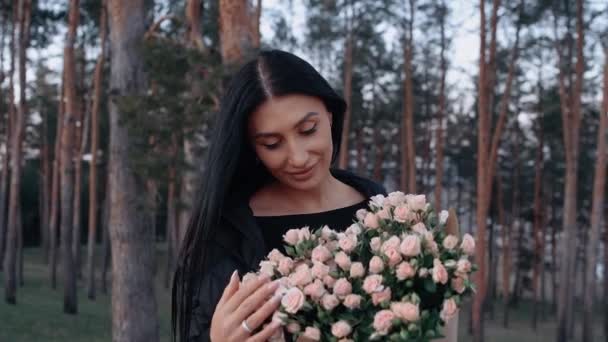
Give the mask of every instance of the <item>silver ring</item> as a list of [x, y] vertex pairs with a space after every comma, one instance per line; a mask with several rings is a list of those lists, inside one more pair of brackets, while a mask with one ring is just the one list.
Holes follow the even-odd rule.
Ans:
[[246, 321], [247, 320], [243, 320], [241, 324], [242, 327], [246, 332], [251, 333], [252, 333], [252, 329], [250, 328], [249, 327]]

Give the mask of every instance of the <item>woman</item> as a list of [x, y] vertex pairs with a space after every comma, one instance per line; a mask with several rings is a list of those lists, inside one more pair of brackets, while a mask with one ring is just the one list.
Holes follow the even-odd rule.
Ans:
[[282, 237], [287, 229], [307, 225], [314, 229], [326, 223], [335, 229], [345, 228], [353, 222], [357, 209], [365, 208], [370, 196], [387, 193], [382, 186], [346, 171], [332, 168], [340, 148], [345, 102], [309, 63], [289, 53], [275, 50], [263, 52], [239, 70], [227, 88], [215, 126], [202, 183], [183, 242], [173, 286], [172, 318], [174, 337], [180, 341], [265, 341], [278, 330], [278, 325], [263, 325], [278, 307], [279, 301], [271, 296], [276, 286], [261, 277], [240, 286], [239, 276], [257, 269], [260, 261], [274, 248], [282, 249]]

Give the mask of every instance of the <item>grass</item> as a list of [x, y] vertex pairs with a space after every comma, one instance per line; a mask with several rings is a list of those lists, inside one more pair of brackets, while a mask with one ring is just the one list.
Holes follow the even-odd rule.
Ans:
[[[44, 264], [40, 248], [26, 248], [25, 253], [25, 285], [17, 289], [17, 305], [7, 305], [2, 298], [0, 302], [0, 342], [53, 342], [57, 341], [92, 342], [111, 341], [111, 326], [110, 295], [99, 294], [94, 302], [85, 297], [84, 282], [79, 280], [78, 315], [68, 315], [63, 313], [62, 291], [60, 281], [56, 290], [51, 289], [47, 266]], [[506, 329], [502, 327], [503, 306], [498, 302], [495, 306], [495, 319], [487, 319], [485, 325], [486, 342], [526, 342], [555, 341], [556, 324], [553, 316], [541, 317], [536, 332], [531, 328], [532, 310], [532, 303], [523, 301], [518, 308], [510, 310], [510, 328]], [[160, 341], [170, 341], [170, 291], [164, 288], [163, 284], [165, 265], [165, 252], [163, 244], [159, 246], [156, 290], [160, 324]], [[459, 342], [472, 341], [472, 337], [468, 334], [469, 308], [466, 304], [459, 318]], [[602, 335], [601, 320], [603, 316], [599, 312], [596, 316], [595, 342], [608, 340]], [[4, 292], [2, 275], [0, 272], [0, 291]], [[580, 336], [579, 328], [576, 335], [578, 340]]]

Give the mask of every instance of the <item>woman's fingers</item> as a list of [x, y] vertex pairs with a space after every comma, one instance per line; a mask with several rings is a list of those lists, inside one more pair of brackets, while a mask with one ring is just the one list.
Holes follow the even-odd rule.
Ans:
[[260, 342], [267, 341], [281, 326], [280, 322], [273, 321], [265, 327], [258, 333], [251, 337], [246, 340], [249, 342]]
[[[264, 304], [275, 291], [278, 287], [278, 280], [259, 287], [256, 291], [244, 300], [234, 313], [236, 321], [241, 321], [247, 318], [247, 322], [252, 329], [256, 329], [268, 315], [265, 315], [262, 320], [255, 321], [251, 321], [252, 313], [256, 313], [258, 318], [261, 315], [260, 310], [269, 303]], [[278, 303], [279, 299], [275, 297], [274, 300], [268, 301], [274, 304]]]
[[225, 288], [219, 301], [217, 305], [219, 307], [220, 307], [228, 300], [238, 291], [239, 287], [239, 278], [237, 270], [235, 270], [231, 276], [229, 281]]
[[280, 296], [275, 295], [270, 299], [265, 302], [261, 307], [250, 315], [245, 318], [248, 326], [253, 330], [255, 330], [263, 324], [267, 319], [273, 315], [273, 314], [279, 306], [280, 302]]
[[231, 297], [225, 304], [227, 312], [234, 312], [240, 307], [241, 303], [259, 288], [263, 285], [269, 282], [270, 278], [266, 275], [262, 275], [262, 276], [247, 282], [241, 285], [237, 291]]

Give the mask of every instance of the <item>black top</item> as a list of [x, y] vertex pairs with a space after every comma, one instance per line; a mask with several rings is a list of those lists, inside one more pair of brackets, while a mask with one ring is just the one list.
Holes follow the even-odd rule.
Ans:
[[285, 255], [283, 236], [289, 229], [298, 228], [302, 228], [305, 226], [309, 226], [311, 233], [325, 225], [336, 231], [343, 231], [351, 225], [356, 219], [356, 213], [358, 209], [367, 208], [367, 199], [356, 204], [332, 210], [315, 213], [282, 215], [276, 216], [253, 216], [261, 230], [265, 243], [267, 253], [275, 248]]

